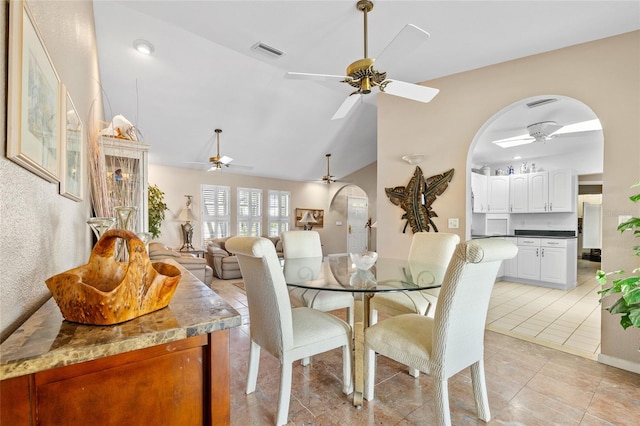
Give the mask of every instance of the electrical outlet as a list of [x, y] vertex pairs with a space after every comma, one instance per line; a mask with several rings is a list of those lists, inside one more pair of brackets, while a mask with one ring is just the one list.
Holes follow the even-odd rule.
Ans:
[[455, 229], [459, 228], [459, 219], [457, 218], [449, 218], [448, 221], [448, 228], [451, 229]]

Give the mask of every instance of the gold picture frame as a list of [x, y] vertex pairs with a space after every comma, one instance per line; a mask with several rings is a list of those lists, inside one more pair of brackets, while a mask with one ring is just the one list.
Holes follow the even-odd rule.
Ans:
[[315, 223], [311, 222], [308, 224], [314, 227], [323, 228], [324, 218], [324, 209], [295, 208], [295, 212], [296, 224], [295, 222], [296, 227], [305, 227], [305, 223], [301, 222], [302, 219], [307, 212], [310, 212], [311, 215], [316, 222]]
[[63, 128], [61, 144], [62, 159], [62, 167], [60, 183], [60, 194], [75, 201], [82, 201], [84, 168], [84, 128], [78, 112], [64, 84], [62, 90], [64, 102], [62, 110]]
[[7, 112], [7, 157], [19, 165], [50, 182], [60, 181], [61, 165], [61, 82], [28, 7], [25, 1], [11, 1], [9, 9], [8, 91]]

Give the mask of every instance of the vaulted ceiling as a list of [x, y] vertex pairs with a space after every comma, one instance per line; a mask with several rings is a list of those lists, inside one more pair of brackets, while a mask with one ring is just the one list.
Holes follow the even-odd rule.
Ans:
[[[315, 1], [129, 1], [94, 0], [100, 71], [107, 119], [120, 113], [135, 124], [146, 142], [151, 143], [150, 161], [154, 164], [207, 169], [207, 159], [216, 154], [214, 129], [220, 128], [220, 151], [235, 160], [223, 172], [305, 181], [318, 179], [326, 173], [326, 153], [331, 153], [331, 173], [339, 178], [376, 161], [376, 89], [344, 119], [331, 121], [331, 117], [354, 88], [342, 82], [285, 79], [287, 71], [343, 75], [348, 65], [363, 57], [363, 16], [353, 0]], [[368, 16], [368, 54], [374, 58], [384, 50], [388, 78], [415, 83], [639, 29], [640, 5], [638, 1], [403, 1], [377, 0]], [[430, 33], [430, 39], [410, 52], [402, 39], [391, 41], [409, 22]], [[135, 39], [149, 40], [156, 49], [149, 57], [132, 49]], [[252, 49], [258, 41], [284, 52], [278, 59]]]

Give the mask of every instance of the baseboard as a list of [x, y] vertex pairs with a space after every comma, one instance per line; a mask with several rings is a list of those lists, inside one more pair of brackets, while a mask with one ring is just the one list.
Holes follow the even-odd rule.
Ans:
[[640, 364], [626, 360], [600, 353], [598, 356], [598, 362], [628, 371], [640, 374]]

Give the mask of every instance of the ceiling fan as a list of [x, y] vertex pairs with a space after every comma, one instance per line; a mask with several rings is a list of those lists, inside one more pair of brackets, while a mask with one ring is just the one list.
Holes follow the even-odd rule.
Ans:
[[589, 131], [602, 130], [602, 127], [598, 119], [594, 119], [575, 123], [568, 125], [560, 125], [554, 121], [544, 121], [531, 124], [527, 126], [527, 134], [523, 134], [518, 136], [491, 141], [495, 144], [503, 148], [507, 148], [537, 142], [544, 142], [556, 138], [561, 135]]
[[213, 171], [218, 170], [222, 168], [222, 166], [228, 166], [233, 160], [233, 158], [226, 156], [220, 156], [220, 144], [219, 137], [222, 130], [220, 129], [215, 129], [216, 136], [217, 152], [216, 156], [210, 157], [209, 160], [211, 167], [208, 171]]
[[329, 153], [325, 155], [327, 160], [327, 174], [321, 178], [322, 182], [328, 184], [330, 184], [334, 182], [342, 182], [337, 180], [335, 180], [333, 175], [330, 174], [330, 160], [331, 154]]
[[[367, 13], [373, 9], [373, 2], [369, 0], [358, 0], [356, 8], [364, 13], [364, 58], [356, 61], [347, 67], [346, 76], [292, 72], [286, 74], [286, 78], [325, 80], [337, 79], [357, 89], [347, 97], [333, 116], [331, 120], [340, 119], [346, 116], [364, 95], [371, 92], [372, 87], [378, 87], [381, 92], [425, 103], [430, 102], [440, 90], [433, 88], [386, 78], [388, 73], [374, 69], [374, 59], [368, 57], [367, 27]], [[401, 41], [409, 50], [413, 50], [425, 41], [430, 35], [425, 31], [412, 24], [407, 24], [392, 42]], [[381, 56], [387, 51], [386, 47]]]

